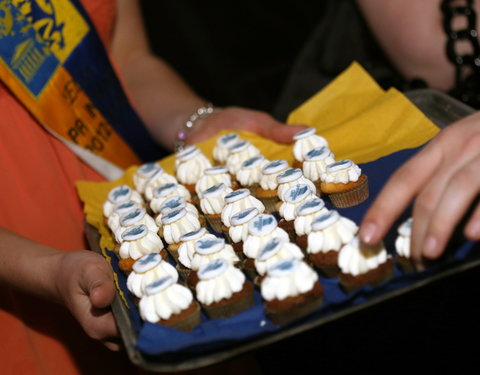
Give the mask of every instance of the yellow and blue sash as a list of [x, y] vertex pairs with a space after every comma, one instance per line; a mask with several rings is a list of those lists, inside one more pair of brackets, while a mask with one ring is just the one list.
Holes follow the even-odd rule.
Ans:
[[0, 0], [0, 79], [44, 127], [68, 141], [103, 157], [121, 168], [144, 161], [159, 158], [159, 151], [140, 119], [131, 106], [111, 65], [104, 47], [88, 16], [78, 0]]

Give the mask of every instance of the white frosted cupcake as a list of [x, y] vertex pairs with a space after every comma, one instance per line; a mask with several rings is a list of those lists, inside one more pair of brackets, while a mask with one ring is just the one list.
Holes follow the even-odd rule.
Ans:
[[219, 258], [204, 266], [198, 271], [199, 281], [196, 285], [196, 296], [208, 316], [213, 319], [220, 318], [226, 318], [241, 312], [253, 306], [253, 285], [247, 281], [244, 274], [225, 259]]
[[297, 216], [297, 208], [309, 200], [315, 197], [309, 186], [305, 184], [298, 184], [287, 190], [284, 195], [284, 200], [280, 206], [279, 210], [279, 214], [281, 218], [279, 222], [279, 226], [285, 230], [289, 235], [292, 242], [295, 242], [296, 238], [294, 223], [295, 219]]
[[340, 216], [337, 211], [333, 210], [325, 213], [319, 216], [312, 222], [311, 226], [312, 230], [308, 236], [307, 253], [308, 257], [315, 266], [321, 269], [325, 276], [332, 277], [338, 274], [338, 255], [341, 248], [352, 240], [358, 231], [358, 226], [348, 218]]
[[277, 176], [277, 181], [278, 185], [277, 190], [277, 195], [281, 201], [285, 201], [284, 196], [287, 190], [299, 184], [304, 184], [308, 186], [311, 190], [313, 194], [316, 194], [316, 188], [312, 181], [311, 181], [304, 176], [301, 169], [297, 168], [289, 168]]
[[108, 219], [112, 213], [115, 206], [120, 204], [125, 203], [131, 200], [135, 202], [140, 206], [144, 207], [144, 203], [143, 199], [139, 193], [131, 188], [127, 185], [121, 185], [112, 189], [108, 194], [108, 198], [103, 205], [103, 212], [104, 216]]
[[213, 166], [215, 167], [205, 168], [204, 173], [197, 182], [195, 188], [197, 196], [201, 197], [201, 193], [211, 187], [220, 183], [224, 183], [228, 187], [232, 188], [232, 180], [230, 175], [226, 166]]
[[236, 175], [236, 179], [240, 187], [249, 189], [252, 195], [255, 196], [257, 191], [259, 187], [259, 183], [262, 175], [262, 170], [265, 165], [270, 162], [262, 155], [257, 155], [242, 163], [241, 167], [238, 171]]
[[401, 269], [405, 272], [414, 272], [415, 268], [413, 261], [411, 257], [411, 234], [413, 222], [413, 218], [409, 218], [399, 226], [398, 231], [398, 235], [395, 242], [396, 255], [396, 259]]
[[155, 190], [161, 186], [168, 184], [178, 184], [178, 182], [174, 176], [167, 173], [161, 168], [155, 171], [150, 178], [145, 184], [144, 189], [144, 195], [147, 200], [151, 201], [154, 195]]
[[197, 302], [193, 298], [191, 291], [187, 288], [175, 282], [174, 278], [170, 276], [164, 276], [147, 285], [145, 289], [146, 295], [141, 298], [139, 304], [140, 317], [144, 320], [153, 323], [185, 331], [192, 331], [200, 322], [200, 308]]
[[278, 182], [276, 177], [289, 168], [287, 161], [283, 160], [274, 160], [265, 165], [262, 170], [262, 175], [259, 184], [260, 185], [256, 193], [256, 197], [262, 201], [265, 206], [267, 211], [272, 213], [277, 211], [276, 203], [280, 201], [277, 194]]
[[125, 214], [136, 209], [141, 208], [135, 201], [129, 200], [129, 201], [115, 205], [110, 216], [107, 221], [107, 225], [114, 234], [120, 225], [120, 217]]
[[189, 147], [176, 154], [176, 159], [178, 163], [176, 165], [176, 176], [179, 182], [185, 186], [193, 196], [195, 193], [195, 185], [202, 176], [206, 168], [212, 167], [210, 160], [203, 154], [199, 148], [195, 147]]
[[197, 216], [188, 212], [185, 208], [174, 210], [162, 215], [163, 234], [163, 238], [168, 245], [168, 249], [171, 255], [176, 259], [178, 259], [178, 247], [180, 246], [181, 242], [180, 238], [185, 234], [200, 229], [201, 226]]
[[296, 237], [295, 242], [299, 245], [301, 249], [305, 250], [307, 247], [307, 242], [308, 234], [311, 232], [312, 228], [311, 226], [313, 221], [319, 216], [328, 212], [328, 210], [325, 206], [324, 201], [316, 196], [309, 198], [301, 204], [296, 208], [296, 216], [294, 220], [294, 226]]
[[326, 171], [327, 166], [335, 163], [334, 155], [326, 145], [322, 147], [317, 147], [312, 149], [308, 152], [305, 155], [302, 169], [304, 176], [313, 182], [317, 188], [319, 194], [321, 190], [321, 177]]
[[229, 238], [234, 249], [237, 255], [243, 260], [243, 244], [249, 235], [249, 223], [260, 213], [258, 209], [253, 207], [239, 211], [230, 218], [231, 225], [229, 229]]
[[154, 219], [148, 214], [144, 208], [137, 208], [126, 213], [121, 216], [119, 220], [119, 225], [117, 229], [114, 234], [115, 236], [116, 242], [121, 244], [123, 241], [122, 236], [125, 231], [134, 226], [144, 224], [150, 232], [158, 233], [159, 228]]
[[248, 141], [244, 140], [240, 140], [233, 145], [229, 149], [229, 154], [226, 161], [226, 164], [231, 175], [236, 179], [236, 174], [239, 170], [243, 162], [255, 156], [260, 154], [260, 151]]
[[197, 241], [209, 238], [215, 238], [215, 236], [210, 233], [203, 227], [195, 231], [184, 234], [180, 239], [181, 244], [178, 249], [178, 259], [177, 270], [182, 276], [184, 280], [187, 280], [191, 269], [191, 262], [193, 258], [195, 251], [195, 244]]
[[168, 183], [157, 186], [152, 192], [149, 205], [152, 211], [156, 214], [160, 213], [162, 207], [165, 201], [170, 198], [177, 197], [181, 197], [188, 201], [191, 199], [191, 194], [183, 185], [175, 183]]
[[122, 235], [122, 239], [123, 241], [119, 249], [119, 255], [120, 259], [119, 264], [119, 268], [123, 271], [127, 273], [131, 271], [135, 261], [145, 255], [153, 253], [159, 253], [165, 260], [167, 257], [161, 238], [154, 232], [149, 231], [147, 227], [143, 224], [127, 229]]
[[140, 298], [145, 294], [145, 286], [160, 278], [167, 276], [171, 276], [175, 283], [178, 279], [178, 273], [174, 267], [166, 261], [157, 253], [152, 253], [139, 258], [133, 265], [133, 269], [127, 279], [127, 287], [129, 291], [137, 297]]
[[339, 280], [343, 288], [347, 291], [352, 291], [365, 286], [375, 286], [387, 281], [392, 277], [393, 271], [393, 261], [382, 243], [378, 245], [370, 247], [362, 245], [358, 237], [354, 237], [352, 241], [343, 246], [338, 257], [338, 265], [340, 269]]
[[326, 139], [321, 136], [316, 134], [316, 128], [308, 128], [297, 133], [292, 137], [295, 142], [293, 148], [293, 153], [295, 160], [294, 167], [298, 168], [302, 168], [302, 165], [305, 159], [305, 154], [314, 148], [318, 147], [327, 146], [328, 148], [328, 143]]
[[366, 200], [369, 195], [368, 180], [366, 175], [362, 173], [360, 168], [350, 160], [346, 159], [334, 163], [327, 166], [325, 172], [321, 177], [321, 190], [323, 194], [327, 194], [329, 199], [335, 207], [342, 208], [350, 207], [358, 204]]
[[226, 163], [229, 153], [229, 148], [239, 141], [240, 141], [240, 137], [234, 133], [228, 133], [218, 138], [215, 146], [213, 150], [213, 158], [216, 163], [222, 165]]
[[264, 300], [265, 311], [267, 315], [273, 323], [279, 325], [287, 323], [313, 312], [323, 303], [323, 288], [319, 282], [317, 273], [302, 260], [295, 258], [291, 258], [275, 264], [267, 270], [267, 276], [261, 281], [261, 293]]
[[160, 165], [155, 162], [150, 162], [152, 163], [147, 163], [140, 166], [136, 171], [133, 176], [133, 181], [135, 188], [139, 193], [144, 194], [147, 183], [151, 178], [157, 171], [163, 171]]
[[172, 211], [180, 209], [184, 209], [189, 213], [196, 216], [199, 220], [202, 227], [204, 223], [204, 218], [200, 216], [198, 211], [196, 207], [192, 204], [186, 201], [182, 196], [176, 196], [165, 199], [160, 207], [160, 213], [155, 217], [155, 221], [160, 228], [159, 234], [163, 237], [162, 220], [161, 222], [162, 216]]
[[225, 206], [225, 196], [231, 192], [232, 190], [223, 183], [215, 185], [202, 192], [200, 202], [200, 206], [201, 210], [205, 217], [205, 218], [212, 230], [218, 233], [222, 233], [222, 224], [221, 217], [222, 211]]

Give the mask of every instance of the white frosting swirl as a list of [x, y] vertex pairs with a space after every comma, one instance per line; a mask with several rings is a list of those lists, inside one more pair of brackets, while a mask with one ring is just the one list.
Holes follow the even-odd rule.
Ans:
[[289, 168], [277, 176], [277, 181], [278, 185], [277, 190], [277, 195], [281, 200], [285, 200], [284, 196], [287, 190], [299, 184], [304, 184], [308, 186], [311, 190], [314, 195], [317, 190], [313, 182], [306, 178], [303, 174], [301, 169], [295, 168]]
[[[163, 260], [159, 254], [152, 254], [146, 255], [140, 258], [134, 263], [133, 270], [129, 275], [127, 279], [127, 289], [140, 299], [145, 293], [145, 286], [158, 279], [167, 276], [171, 276], [175, 283], [178, 279], [178, 273], [174, 267], [166, 261]], [[143, 267], [139, 267], [139, 263], [150, 263], [151, 267], [145, 270], [141, 269]]]
[[246, 240], [249, 234], [249, 224], [259, 213], [259, 209], [252, 207], [238, 212], [231, 217], [231, 226], [229, 229], [229, 235], [233, 243], [238, 243]]
[[144, 203], [143, 199], [139, 193], [131, 188], [127, 185], [123, 185], [112, 188], [108, 194], [108, 199], [104, 202], [103, 206], [103, 210], [104, 216], [108, 218], [112, 213], [115, 206], [119, 204], [127, 202], [131, 200], [135, 202], [140, 206], [144, 207]]
[[198, 196], [201, 196], [202, 192], [210, 187], [220, 183], [224, 183], [227, 187], [231, 187], [232, 183], [232, 180], [227, 168], [224, 166], [213, 166], [215, 167], [208, 168], [204, 170], [204, 173], [196, 183], [195, 190]]
[[325, 173], [327, 166], [335, 163], [334, 155], [329, 149], [328, 147], [324, 146], [322, 147], [318, 147], [311, 150], [305, 155], [305, 159], [303, 162], [303, 173], [305, 177], [312, 181], [316, 181], [321, 179], [322, 174]]
[[275, 299], [279, 300], [283, 300], [289, 297], [294, 297], [308, 292], [313, 289], [314, 286], [318, 279], [317, 273], [303, 261], [295, 258], [290, 258], [292, 259], [284, 260], [269, 268], [267, 272], [267, 276], [262, 280], [261, 287], [261, 293], [263, 298], [267, 301], [271, 301]]
[[195, 243], [200, 240], [211, 239], [215, 238], [215, 236], [209, 233], [206, 229], [202, 227], [199, 230], [188, 233], [184, 235], [180, 238], [181, 244], [178, 249], [178, 259], [181, 264], [187, 268], [191, 269], [191, 261], [195, 252]]
[[119, 254], [121, 259], [131, 258], [135, 260], [140, 258], [145, 255], [152, 253], [159, 253], [163, 248], [163, 243], [157, 233], [149, 231], [145, 225], [139, 225], [128, 229], [123, 234], [123, 241], [119, 249]]
[[291, 221], [295, 219], [297, 215], [297, 208], [302, 204], [308, 200], [314, 197], [308, 185], [303, 184], [299, 184], [294, 186], [286, 191], [283, 197], [286, 200], [280, 205], [279, 212], [280, 216], [286, 220]]
[[191, 196], [190, 192], [183, 185], [175, 183], [168, 183], [157, 186], [152, 192], [150, 199], [150, 207], [153, 212], [159, 213], [167, 199], [180, 196], [186, 200], [190, 200]]
[[321, 176], [322, 181], [329, 183], [345, 183], [354, 182], [358, 180], [361, 174], [361, 169], [354, 163], [350, 160], [346, 159], [345, 160], [339, 161], [327, 166], [325, 172]]
[[238, 135], [234, 133], [229, 133], [222, 136], [217, 139], [216, 145], [213, 150], [213, 159], [222, 164], [225, 163], [229, 154], [229, 148], [239, 141], [240, 139]]
[[262, 171], [262, 175], [259, 183], [262, 189], [267, 190], [273, 190], [277, 189], [278, 184], [277, 180], [277, 176], [289, 168], [288, 163], [284, 160], [275, 160], [268, 163], [263, 167]]
[[298, 206], [296, 210], [296, 217], [294, 221], [295, 231], [298, 236], [306, 235], [311, 232], [311, 225], [314, 219], [328, 211], [323, 200], [315, 196], [315, 197], [308, 199]]
[[195, 246], [195, 251], [191, 260], [191, 269], [197, 271], [202, 267], [215, 260], [221, 258], [232, 264], [236, 264], [240, 260], [233, 249], [232, 245], [226, 244], [224, 240], [213, 236], [213, 238], [209, 236], [210, 237], [196, 241]]
[[176, 176], [179, 182], [183, 184], [195, 184], [200, 178], [203, 174], [204, 170], [212, 166], [210, 160], [202, 153], [200, 149], [196, 148], [190, 152], [185, 154], [177, 155], [177, 159], [179, 162], [176, 168]]
[[377, 268], [382, 264], [384, 264], [390, 257], [385, 249], [383, 245], [371, 248], [361, 247], [358, 237], [354, 237], [351, 241], [342, 247], [339, 253], [338, 260], [338, 265], [342, 273], [349, 274], [355, 276], [367, 273], [367, 272]]
[[241, 186], [248, 187], [253, 185], [259, 183], [262, 175], [262, 170], [265, 165], [269, 162], [263, 155], [257, 155], [242, 163], [241, 168], [237, 171], [236, 175], [236, 179], [240, 184]]
[[225, 205], [222, 211], [221, 216], [222, 223], [228, 227], [232, 226], [230, 220], [233, 215], [245, 209], [253, 207], [257, 208], [259, 212], [264, 212], [265, 207], [261, 201], [251, 195], [249, 189], [239, 189], [229, 193], [225, 197]]
[[273, 266], [281, 261], [293, 258], [302, 259], [305, 257], [297, 245], [279, 237], [274, 237], [262, 248], [254, 262], [258, 274], [263, 275], [267, 272], [267, 269]]
[[[212, 264], [206, 264], [203, 268], [199, 270], [199, 276], [200, 280], [196, 286], [196, 297], [203, 305], [210, 305], [225, 299], [231, 298], [233, 294], [242, 290], [246, 279], [245, 275], [231, 264], [222, 259], [218, 259]], [[215, 272], [218, 268], [221, 272]]]
[[177, 180], [174, 176], [167, 173], [162, 169], [156, 171], [146, 183], [144, 189], [144, 195], [149, 202], [153, 197], [156, 189], [163, 185], [170, 184], [178, 184]]
[[[142, 319], [151, 323], [156, 323], [160, 320], [168, 320], [173, 315], [179, 314], [190, 306], [193, 300], [192, 292], [187, 288], [177, 283], [174, 283], [155, 293], [143, 296], [140, 300], [139, 305], [140, 314]], [[156, 282], [170, 282], [168, 281], [164, 281], [165, 278], [161, 278]], [[155, 282], [148, 285], [155, 285]]]
[[215, 185], [202, 192], [200, 200], [200, 207], [202, 212], [207, 215], [212, 215], [221, 213], [225, 205], [225, 196], [233, 190], [222, 183], [219, 184]]
[[184, 209], [179, 209], [177, 210], [171, 211], [163, 215], [162, 214], [163, 233], [163, 237], [165, 241], [169, 244], [175, 243], [179, 243], [181, 236], [187, 233], [192, 232], [198, 230], [201, 226], [198, 217]]
[[160, 208], [160, 213], [156, 216], [155, 220], [156, 224], [160, 227], [162, 226], [162, 216], [174, 210], [184, 208], [188, 212], [198, 218], [199, 217], [199, 213], [197, 209], [192, 203], [186, 202], [184, 198], [179, 196], [174, 196], [164, 200]]
[[240, 170], [242, 163], [252, 157], [260, 154], [260, 151], [248, 141], [243, 140], [237, 142], [231, 147], [229, 149], [229, 154], [226, 161], [226, 164], [231, 174], [234, 175]]
[[120, 217], [125, 214], [136, 209], [141, 208], [135, 201], [129, 200], [129, 201], [115, 205], [109, 218], [107, 222], [108, 227], [111, 229], [112, 233], [116, 232], [120, 225]]
[[398, 236], [395, 242], [395, 246], [397, 254], [401, 256], [409, 259], [411, 255], [410, 247], [411, 245], [411, 234], [413, 219], [409, 218], [399, 226], [398, 231]]
[[269, 215], [261, 214], [254, 218], [249, 224], [249, 235], [243, 245], [243, 251], [246, 256], [250, 258], [256, 259], [260, 250], [265, 246], [268, 241], [275, 237], [279, 237], [285, 240], [289, 240], [289, 236], [287, 232], [277, 226], [277, 223], [273, 215]]
[[308, 241], [307, 252], [310, 253], [315, 254], [320, 252], [325, 253], [332, 250], [335, 251], [339, 251], [343, 245], [351, 241], [357, 232], [358, 230], [358, 226], [348, 218], [340, 216], [337, 211], [333, 210], [316, 217], [312, 225], [312, 230], [308, 236]]
[[147, 163], [140, 166], [136, 171], [133, 176], [133, 182], [136, 190], [142, 194], [145, 192], [145, 188], [148, 181], [157, 171], [163, 171], [160, 165], [154, 162], [150, 162], [152, 163]]
[[293, 148], [293, 152], [294, 156], [297, 161], [304, 161], [304, 155], [312, 149], [316, 147], [328, 146], [328, 143], [326, 139], [316, 134], [316, 129], [310, 128], [301, 131], [295, 134], [293, 138], [295, 141]]
[[154, 219], [146, 213], [146, 210], [142, 208], [139, 208], [128, 212], [122, 215], [119, 220], [119, 225], [117, 229], [114, 233], [117, 244], [123, 242], [122, 236], [125, 231], [134, 226], [137, 226], [142, 224], [146, 225], [146, 226], [149, 231], [157, 233], [159, 228]]

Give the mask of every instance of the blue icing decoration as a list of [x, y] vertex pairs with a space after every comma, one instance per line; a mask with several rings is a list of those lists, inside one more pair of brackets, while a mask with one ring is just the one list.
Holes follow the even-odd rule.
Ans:
[[218, 240], [213, 239], [211, 240], [202, 240], [198, 241], [198, 247], [204, 249], [209, 248], [217, 244], [218, 242]]
[[407, 229], [412, 227], [413, 222], [412, 218], [410, 218], [406, 220], [404, 224]]
[[154, 262], [156, 260], [154, 259], [158, 257], [159, 256], [155, 253], [151, 253], [146, 256], [142, 257], [141, 259], [137, 260], [137, 263], [141, 265], [146, 265], [146, 264]]
[[251, 208], [249, 209], [248, 209], [241, 211], [234, 215], [237, 219], [241, 219], [244, 218], [250, 214], [255, 208]]
[[139, 216], [141, 213], [141, 209], [137, 209], [133, 211], [128, 213], [124, 216], [124, 220], [126, 220], [134, 218], [137, 216]]
[[295, 200], [300, 196], [306, 193], [309, 188], [305, 185], [298, 185], [290, 191], [290, 196], [291, 200]]
[[155, 288], [159, 287], [168, 282], [171, 282], [169, 281], [173, 278], [170, 276], [165, 276], [149, 284], [148, 285], [149, 288]]
[[182, 209], [181, 207], [180, 209], [177, 209], [169, 212], [163, 217], [167, 218], [171, 218], [176, 216]]
[[318, 217], [313, 221], [317, 222], [323, 222], [327, 220], [333, 215], [333, 211], [330, 211], [325, 214]]
[[248, 168], [248, 167], [252, 166], [255, 162], [263, 158], [261, 157], [263, 156], [256, 156], [254, 157], [253, 157], [244, 162], [244, 167]]
[[298, 173], [298, 169], [294, 168], [292, 168], [287, 170], [281, 174], [282, 177], [286, 177], [291, 175], [295, 173]]
[[336, 162], [331, 165], [331, 167], [339, 166], [347, 164], [351, 161], [348, 160], [343, 160]]
[[227, 143], [237, 138], [237, 135], [233, 133], [232, 134], [228, 134], [223, 136], [221, 140], [221, 142], [226, 143]]
[[206, 193], [211, 193], [216, 191], [220, 189], [223, 183], [219, 183], [219, 184], [214, 185], [208, 188], [204, 191], [204, 195]]
[[174, 198], [165, 202], [164, 205], [165, 208], [175, 208], [181, 204], [182, 199], [181, 197], [177, 197], [175, 198]]
[[277, 264], [274, 268], [280, 270], [285, 271], [293, 269], [294, 264], [294, 260], [290, 259], [288, 260], [282, 261], [278, 263]]
[[312, 157], [318, 156], [322, 154], [325, 150], [325, 146], [324, 146], [320, 148], [315, 148], [309, 151], [306, 155], [311, 158]]
[[313, 199], [307, 202], [302, 205], [302, 208], [307, 209], [305, 208], [310, 208], [315, 207], [320, 205], [320, 201], [316, 199]]
[[273, 217], [269, 216], [271, 217], [263, 218], [265, 217], [261, 217], [254, 222], [254, 227], [260, 231], [264, 226], [269, 225], [273, 222]]
[[238, 189], [240, 190], [236, 190], [231, 192], [225, 196], [225, 199], [229, 199], [230, 198], [238, 195], [245, 194], [245, 190], [243, 189]]
[[131, 189], [128, 187], [124, 186], [120, 186], [120, 187], [114, 190], [113, 195], [114, 200], [117, 200], [120, 196], [124, 196], [130, 193]]
[[280, 239], [278, 238], [273, 238], [272, 240], [267, 243], [261, 251], [258, 257], [261, 259], [264, 258], [265, 254], [266, 254], [276, 249], [280, 242]]
[[144, 226], [142, 225], [138, 225], [140, 226], [136, 226], [131, 229], [128, 230], [124, 235], [124, 236], [128, 236], [132, 235], [134, 236], [140, 234], [144, 232]]
[[214, 271], [220, 268], [224, 265], [224, 260], [222, 259], [216, 259], [210, 263], [202, 270], [204, 274], [209, 272]]
[[173, 183], [168, 183], [163, 185], [162, 185], [157, 188], [157, 194], [160, 194], [162, 191], [173, 188], [176, 185]]
[[276, 167], [282, 164], [283, 164], [283, 160], [275, 160], [277, 161], [273, 161], [268, 164], [267, 168], [271, 168]]
[[145, 173], [151, 172], [151, 171], [156, 169], [157, 167], [156, 163], [148, 163], [140, 167], [140, 172]]
[[312, 131], [312, 129], [311, 128], [307, 128], [307, 129], [301, 131], [296, 134], [299, 135], [303, 135], [308, 133]]
[[232, 148], [233, 150], [237, 150], [236, 149], [244, 147], [247, 143], [247, 141], [243, 140], [245, 141], [241, 141], [235, 144]]
[[120, 204], [118, 207], [120, 209], [122, 209], [132, 207], [135, 205], [135, 202], [131, 201], [128, 201], [128, 202]]

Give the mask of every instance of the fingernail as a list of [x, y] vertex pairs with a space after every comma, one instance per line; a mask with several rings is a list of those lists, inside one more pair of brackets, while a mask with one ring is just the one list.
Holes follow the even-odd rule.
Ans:
[[373, 223], [367, 223], [362, 229], [360, 235], [361, 240], [366, 244], [370, 244], [372, 243], [372, 239], [374, 236], [377, 230], [377, 226]]
[[428, 236], [424, 243], [424, 247], [423, 252], [427, 257], [432, 257], [436, 256], [437, 253], [436, 252], [438, 242], [437, 239], [433, 236]]
[[473, 240], [476, 239], [480, 238], [480, 221], [477, 220], [477, 221], [472, 222], [466, 229], [466, 235], [468, 238]]

